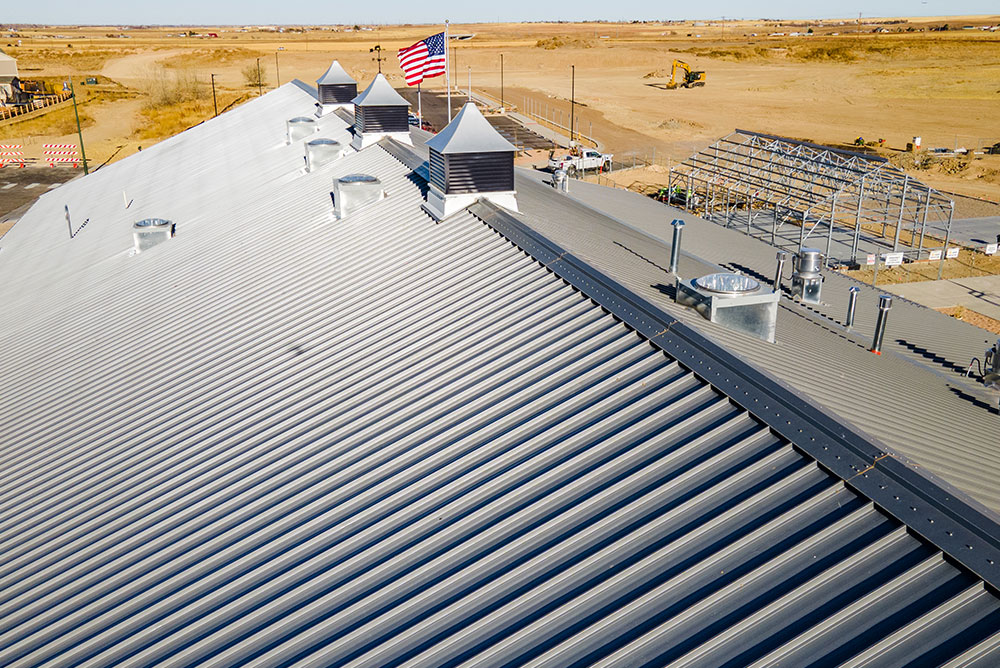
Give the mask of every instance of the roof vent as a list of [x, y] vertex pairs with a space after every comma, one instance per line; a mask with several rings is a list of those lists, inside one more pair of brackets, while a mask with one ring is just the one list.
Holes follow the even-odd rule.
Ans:
[[751, 277], [733, 273], [717, 273], [690, 280], [683, 280], [677, 277], [675, 302], [694, 308], [710, 321], [770, 342], [774, 342], [778, 300], [780, 295]]
[[306, 170], [310, 172], [314, 171], [322, 166], [333, 162], [342, 156], [343, 152], [341, 144], [334, 140], [326, 138], [316, 138], [305, 143], [305, 152]]
[[430, 182], [425, 209], [438, 221], [468, 206], [481, 198], [488, 199], [503, 207], [517, 211], [513, 163], [516, 149], [494, 129], [482, 115], [474, 103], [468, 101], [447, 127], [428, 141]]
[[340, 219], [366, 205], [384, 198], [385, 192], [381, 181], [374, 176], [363, 174], [352, 174], [334, 180], [334, 190], [331, 194], [333, 201], [335, 218]]
[[134, 223], [133, 228], [134, 249], [136, 253], [140, 253], [171, 238], [174, 234], [175, 226], [171, 221], [157, 218], [151, 218], [138, 221]]
[[823, 279], [822, 272], [822, 253], [819, 249], [811, 248], [802, 248], [797, 255], [793, 257], [792, 294], [798, 297], [802, 302], [816, 304], [821, 303], [821, 290]]
[[318, 125], [314, 119], [306, 117], [296, 117], [286, 121], [287, 144], [291, 144], [318, 131], [319, 129]]
[[357, 83], [343, 68], [335, 59], [326, 72], [316, 81], [318, 94], [317, 116], [320, 117], [340, 108], [353, 108], [352, 101], [357, 95]]
[[383, 74], [379, 73], [365, 91], [353, 99], [355, 120], [355, 135], [352, 145], [358, 150], [375, 143], [386, 137], [391, 137], [405, 144], [412, 145], [409, 133], [408, 111], [409, 103], [393, 89]]

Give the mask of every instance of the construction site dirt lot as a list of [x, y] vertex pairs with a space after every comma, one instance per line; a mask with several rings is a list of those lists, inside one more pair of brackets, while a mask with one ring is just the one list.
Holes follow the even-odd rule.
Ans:
[[[979, 28], [1000, 24], [1000, 16], [803, 22], [745, 21], [568, 24], [558, 23], [452, 25], [451, 35], [473, 35], [453, 42], [452, 85], [464, 91], [471, 75], [472, 87], [517, 108], [568, 126], [572, 83], [570, 66], [575, 66], [576, 130], [596, 137], [605, 150], [663, 164], [681, 159], [738, 127], [838, 146], [851, 146], [856, 138], [885, 141], [880, 151], [924, 181], [939, 188], [995, 202], [1000, 201], [1000, 155], [974, 155], [975, 151], [1000, 141], [1000, 33]], [[211, 117], [216, 112], [295, 78], [312, 83], [336, 57], [363, 86], [381, 68], [396, 87], [405, 86], [394, 52], [438, 30], [433, 26], [368, 27], [364, 26], [287, 26], [282, 33], [269, 29], [204, 26], [179, 28], [62, 27], [24, 28], [0, 41], [0, 47], [17, 59], [22, 78], [74, 79], [78, 87], [84, 77], [97, 77], [105, 93], [83, 99], [84, 137], [92, 166], [117, 159]], [[64, 120], [50, 128], [34, 122], [29, 135], [0, 125], [0, 136], [37, 144], [42, 141], [75, 141]], [[675, 58], [707, 73], [705, 87], [665, 89]], [[970, 154], [918, 163], [902, 150], [918, 135], [924, 148], [970, 148]], [[424, 90], [443, 91], [444, 78], [427, 81]]]

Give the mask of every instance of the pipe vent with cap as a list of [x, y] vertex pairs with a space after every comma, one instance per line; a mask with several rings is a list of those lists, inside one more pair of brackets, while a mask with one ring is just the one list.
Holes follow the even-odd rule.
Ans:
[[351, 174], [334, 180], [334, 191], [331, 194], [333, 201], [335, 218], [341, 219], [353, 212], [369, 204], [381, 200], [386, 196], [382, 183], [377, 177], [364, 174]]
[[133, 226], [134, 251], [140, 253], [169, 239], [174, 235], [175, 225], [169, 220], [157, 218], [151, 218], [135, 222]]
[[430, 181], [425, 208], [433, 217], [439, 220], [465, 208], [479, 199], [484, 198], [513, 211], [518, 211], [514, 186], [514, 157], [516, 149], [492, 127], [473, 102], [467, 102], [448, 126], [428, 141]]
[[322, 116], [337, 109], [343, 108], [348, 109], [353, 108], [352, 100], [358, 95], [357, 88], [357, 83], [335, 59], [326, 72], [316, 81], [318, 97], [317, 110], [317, 116]]
[[375, 143], [386, 137], [391, 137], [405, 144], [412, 145], [409, 133], [408, 111], [409, 103], [397, 92], [392, 87], [383, 74], [379, 72], [365, 91], [353, 99], [355, 112], [354, 139], [351, 144], [358, 150]]
[[309, 173], [327, 164], [334, 162], [342, 156], [343, 152], [343, 146], [338, 142], [328, 138], [316, 138], [305, 143], [305, 153], [306, 169]]
[[287, 143], [291, 144], [298, 140], [302, 139], [311, 135], [319, 130], [319, 126], [314, 119], [306, 117], [296, 117], [286, 121], [286, 131]]

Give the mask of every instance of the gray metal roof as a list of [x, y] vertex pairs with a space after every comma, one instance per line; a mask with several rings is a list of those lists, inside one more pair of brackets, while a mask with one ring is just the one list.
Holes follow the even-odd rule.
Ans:
[[[954, 530], [981, 562], [996, 547], [940, 509], [952, 507], [890, 458], [845, 480], [864, 444], [836, 452], [839, 427], [789, 413], [787, 430], [748, 414], [737, 381], [782, 412], [793, 405], [766, 385], [680, 323], [661, 329], [664, 316], [487, 204], [438, 225], [420, 209], [425, 185], [391, 142], [367, 148], [309, 174], [282, 140], [284, 118], [309, 110], [315, 100], [298, 86], [287, 85], [177, 137], [43, 196], [3, 241], [0, 288], [6, 318], [0, 323], [0, 581], [0, 664], [16, 666], [50, 664], [123, 665], [622, 665], [863, 665], [993, 665], [1000, 649], [1000, 600], [976, 575], [969, 554], [943, 555], [935, 531]], [[331, 179], [350, 173], [373, 173], [385, 184], [387, 197], [336, 222], [330, 214]], [[179, 220], [177, 237], [134, 257], [122, 246], [135, 214], [120, 201], [125, 186], [143, 213]], [[65, 205], [87, 221], [71, 240], [60, 215]], [[873, 505], [880, 486], [914, 509]], [[348, 129], [336, 114], [321, 119], [328, 137]], [[731, 371], [710, 385], [715, 363]]]
[[474, 102], [469, 101], [462, 108], [452, 121], [440, 132], [426, 142], [426, 146], [434, 149], [442, 154], [467, 153], [480, 153], [508, 151], [512, 152], [517, 149], [499, 134], [482, 115]]
[[326, 72], [320, 78], [315, 81], [317, 85], [357, 84], [356, 82], [335, 59]]
[[397, 92], [391, 86], [383, 74], [379, 73], [364, 91], [352, 100], [353, 104], [360, 106], [409, 106], [409, 103]]
[[[890, 313], [884, 354], [880, 358], [868, 352], [875, 323], [879, 291], [835, 272], [825, 272], [824, 304], [808, 307], [783, 298], [779, 311], [776, 344], [768, 344], [713, 324], [694, 312], [672, 303], [673, 279], [667, 271], [669, 224], [674, 217], [686, 220], [683, 245], [692, 255], [681, 259], [680, 273], [687, 277], [717, 272], [720, 266], [771, 281], [775, 267], [775, 249], [759, 241], [630, 192], [573, 181], [569, 197], [555, 198], [536, 173], [518, 170], [519, 207], [527, 223], [671, 313], [876, 438], [995, 511], [1000, 510], [1000, 449], [1000, 418], [988, 407], [993, 398], [962, 376], [970, 357], [982, 354], [989, 333], [902, 299], [896, 299]], [[841, 326], [851, 285], [861, 287], [855, 328], [849, 332]]]

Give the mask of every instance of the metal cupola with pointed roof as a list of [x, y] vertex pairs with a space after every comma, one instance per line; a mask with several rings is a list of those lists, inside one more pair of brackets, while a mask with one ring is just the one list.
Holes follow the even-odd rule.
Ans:
[[355, 136], [352, 145], [359, 150], [386, 137], [391, 137], [406, 144], [412, 145], [409, 133], [408, 112], [409, 104], [398, 92], [394, 90], [383, 74], [379, 72], [363, 93], [353, 99], [355, 118], [354, 130]]
[[430, 183], [425, 208], [436, 219], [442, 219], [482, 198], [488, 199], [510, 210], [517, 211], [513, 164], [516, 148], [499, 134], [481, 113], [472, 101], [466, 103], [450, 124], [428, 142]]
[[357, 95], [357, 83], [335, 59], [326, 72], [316, 81], [318, 93], [317, 115], [321, 116], [340, 108], [352, 108], [353, 100]]

